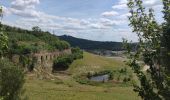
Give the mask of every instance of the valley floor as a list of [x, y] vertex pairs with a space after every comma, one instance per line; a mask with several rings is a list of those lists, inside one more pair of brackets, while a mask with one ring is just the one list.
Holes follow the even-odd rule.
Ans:
[[25, 86], [26, 90], [26, 94], [29, 98], [29, 100], [140, 100], [136, 93], [133, 92], [132, 87], [113, 87], [109, 88], [105, 87], [101, 87], [85, 85], [75, 84], [73, 86], [73, 83], [62, 83], [49, 80], [27, 80]]
[[111, 86], [107, 84], [103, 83], [105, 85], [98, 86], [84, 85], [77, 82], [75, 80], [73, 77], [82, 74], [80, 73], [85, 73], [91, 71], [111, 70], [113, 70], [121, 68], [127, 66], [125, 65], [124, 65], [122, 61], [118, 60], [112, 58], [112, 59], [99, 56], [84, 52], [84, 58], [79, 60], [75, 61], [65, 73], [70, 73], [68, 74], [60, 74], [62, 73], [55, 74], [56, 78], [55, 80], [47, 79], [49, 80], [41, 80], [37, 78], [31, 77], [29, 76], [31, 75], [27, 75], [26, 80], [26, 82], [24, 88], [26, 89], [26, 93], [25, 93], [28, 97], [29, 100], [140, 100], [140, 96], [139, 98], [136, 93], [133, 91], [133, 87], [124, 85], [118, 85], [113, 82]]

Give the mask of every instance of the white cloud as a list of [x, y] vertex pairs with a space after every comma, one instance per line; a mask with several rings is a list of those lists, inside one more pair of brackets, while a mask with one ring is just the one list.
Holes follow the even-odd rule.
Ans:
[[160, 5], [161, 4], [161, 0], [146, 0], [142, 2], [144, 3], [143, 4], [147, 7], [154, 7], [152, 6]]
[[119, 3], [120, 4], [127, 4], [128, 0], [120, 0]]
[[127, 9], [127, 5], [125, 4], [116, 4], [118, 5], [113, 5], [112, 8], [115, 9]]
[[90, 24], [90, 21], [82, 19], [80, 23], [82, 25], [86, 25]]
[[8, 8], [4, 7], [5, 9], [3, 10], [7, 13], [6, 14], [10, 15], [8, 14], [13, 14], [18, 16], [27, 17], [39, 17], [41, 14], [41, 12], [35, 10], [35, 6], [41, 2], [38, 0], [15, 0], [11, 2], [11, 7]]
[[119, 0], [118, 3], [112, 6], [113, 9], [127, 9], [127, 0]]
[[[129, 39], [133, 39], [136, 37], [134, 36], [129, 36], [133, 34], [130, 32], [130, 28], [128, 26], [128, 21], [127, 17], [131, 14], [128, 13], [127, 2], [127, 0], [120, 0], [110, 8], [111, 9], [100, 14], [103, 16], [100, 16], [99, 14], [99, 18], [90, 18], [82, 19], [66, 17], [59, 16], [55, 15], [51, 15], [47, 13], [40, 11], [37, 10], [36, 7], [39, 3], [40, 5], [40, 0], [13, 0], [11, 4], [11, 7], [7, 8], [8, 7], [3, 7], [4, 9], [5, 15], [14, 15], [19, 16], [16, 21], [12, 23], [6, 22], [8, 24], [17, 26], [23, 28], [27, 28], [31, 29], [31, 27], [36, 26], [38, 26], [47, 31], [55, 31], [60, 33], [58, 34], [71, 34], [76, 36], [77, 32], [78, 34], [83, 33], [80, 35], [88, 34], [86, 35], [90, 37], [91, 38], [92, 33], [94, 37], [96, 36], [97, 38], [97, 34], [100, 34], [100, 38], [101, 37], [110, 38], [110, 39], [116, 37], [116, 39], [120, 41], [122, 36], [123, 37], [127, 37]], [[160, 6], [161, 4], [159, 0], [143, 0], [146, 7], [153, 7], [155, 10], [158, 15], [162, 6]], [[106, 33], [110, 34], [110, 36], [109, 35], [105, 36], [102, 35]]]
[[37, 11], [31, 9], [19, 10], [13, 8], [9, 8], [8, 11], [12, 14], [13, 14], [24, 17], [39, 17], [41, 12], [37, 12]]
[[112, 27], [116, 25], [120, 25], [124, 23], [124, 20], [112, 20], [104, 18], [101, 18], [100, 21], [101, 24], [103, 24], [103, 26], [110, 27]]
[[90, 27], [96, 29], [101, 29], [102, 27], [98, 24], [91, 24]]
[[11, 13], [8, 8], [7, 8], [4, 6], [2, 6], [3, 10], [3, 14], [6, 15], [10, 15]]
[[128, 17], [132, 14], [128, 13], [126, 13], [121, 15], [118, 17], [125, 20], [126, 19], [128, 19]]
[[110, 11], [106, 12], [103, 12], [101, 15], [105, 17], [109, 17], [119, 15], [119, 13], [115, 11]]
[[[146, 7], [152, 7], [158, 5], [162, 5], [161, 2], [161, 0], [141, 0], [143, 1], [143, 5]], [[128, 0], [118, 0], [120, 1], [116, 4], [111, 7], [114, 9], [127, 9], [127, 6]]]
[[11, 3], [11, 7], [15, 9], [22, 10], [30, 8], [35, 8], [35, 5], [39, 4], [41, 2], [38, 0], [15, 0]]

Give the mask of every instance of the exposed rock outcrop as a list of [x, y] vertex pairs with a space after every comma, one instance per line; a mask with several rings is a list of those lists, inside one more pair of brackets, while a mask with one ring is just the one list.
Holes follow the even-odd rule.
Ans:
[[[71, 49], [65, 49], [67, 50], [59, 51], [57, 50], [53, 52], [47, 52], [43, 51], [38, 53], [34, 53], [29, 55], [23, 55], [25, 56], [29, 59], [27, 63], [32, 64], [33, 68], [32, 70], [36, 69], [37, 70], [44, 70], [50, 72], [52, 72], [53, 62], [53, 60], [59, 56], [67, 54], [71, 54]], [[19, 64], [21, 65], [21, 61], [25, 59], [23, 58], [19, 55], [12, 55], [11, 59], [14, 63]]]

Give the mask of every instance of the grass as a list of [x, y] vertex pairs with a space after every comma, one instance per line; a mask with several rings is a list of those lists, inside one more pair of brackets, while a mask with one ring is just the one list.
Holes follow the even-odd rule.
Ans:
[[74, 85], [70, 86], [70, 85], [64, 83], [64, 84], [56, 82], [49, 80], [50, 81], [44, 80], [27, 80], [25, 86], [26, 90], [26, 94], [29, 98], [31, 100], [140, 100], [138, 96], [133, 92], [131, 87], [118, 87], [106, 88], [93, 86], [83, 85]]
[[126, 66], [122, 61], [114, 59], [104, 57], [92, 54], [85, 52], [84, 53], [84, 58], [82, 59], [77, 60], [73, 62], [73, 63], [68, 70], [71, 73], [75, 75], [78, 74], [85, 73], [93, 71], [98, 71], [109, 70], [113, 70], [120, 69], [126, 67]]
[[86, 73], [90, 71], [100, 71], [104, 70], [109, 69], [113, 70], [118, 69], [125, 67], [125, 64], [119, 60], [107, 58], [95, 55], [88, 53], [84, 52], [84, 58], [79, 60], [76, 60], [70, 67], [66, 72], [72, 75], [57, 74], [55, 75], [59, 78], [55, 80], [39, 80], [35, 78], [26, 77], [26, 82], [24, 87], [26, 90], [26, 94], [29, 98], [29, 100], [140, 100], [140, 99], [135, 92], [133, 92], [132, 87], [128, 86], [120, 86], [116, 85], [111, 87], [104, 86], [98, 86], [84, 85], [77, 83], [73, 77], [82, 73]]

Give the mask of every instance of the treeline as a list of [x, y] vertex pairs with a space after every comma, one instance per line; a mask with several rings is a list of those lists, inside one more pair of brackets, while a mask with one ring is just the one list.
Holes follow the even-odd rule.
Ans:
[[[122, 42], [112, 42], [104, 41], [106, 42], [98, 41], [87, 40], [85, 39], [77, 38], [70, 36], [65, 35], [61, 36], [58, 36], [59, 38], [68, 42], [73, 47], [78, 47], [85, 50], [90, 51], [96, 50], [103, 51], [109, 50], [112, 51], [120, 51], [125, 50], [124, 45]], [[137, 43], [130, 43], [131, 48], [132, 46], [132, 51], [135, 51], [137, 47]]]
[[27, 30], [15, 27], [12, 27], [7, 25], [3, 25], [3, 30], [5, 34], [9, 37], [9, 49], [11, 54], [24, 54], [37, 53], [41, 51], [53, 51], [57, 49], [60, 50], [62, 50], [70, 48], [70, 46], [68, 42], [61, 40], [56, 36], [47, 32], [42, 31], [38, 26], [32, 28], [32, 30]]
[[95, 41], [83, 39], [77, 38], [70, 36], [62, 35], [64, 36], [59, 36], [59, 38], [64, 40], [68, 42], [69, 42], [72, 47], [80, 47], [81, 49], [88, 50], [106, 50], [119, 51], [124, 50], [123, 47], [123, 43], [119, 42], [105, 42]]

